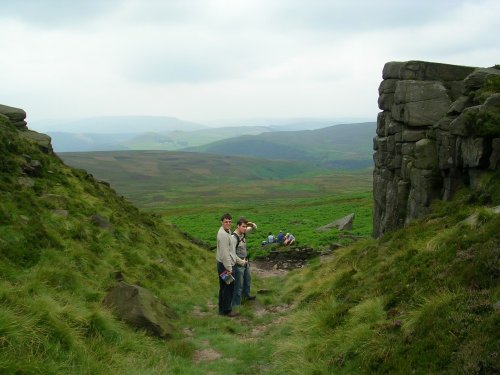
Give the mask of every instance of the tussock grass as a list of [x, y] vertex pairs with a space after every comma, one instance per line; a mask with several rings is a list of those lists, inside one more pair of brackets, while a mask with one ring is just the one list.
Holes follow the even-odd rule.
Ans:
[[[489, 374], [498, 371], [500, 319], [498, 314], [500, 239], [500, 218], [483, 209], [482, 203], [497, 204], [498, 174], [493, 174], [485, 181], [483, 193], [460, 192], [453, 202], [437, 203], [431, 215], [401, 230], [388, 233], [378, 240], [367, 239], [337, 250], [327, 259], [311, 261], [304, 269], [290, 272], [287, 276], [253, 280], [253, 291], [266, 290], [255, 305], [242, 305], [239, 320], [217, 317], [217, 283], [213, 253], [192, 244], [159, 214], [142, 212], [82, 171], [69, 168], [55, 158], [41, 153], [37, 147], [19, 139], [15, 130], [0, 120], [0, 372], [8, 374], [204, 374], [212, 373], [273, 374], [366, 374], [379, 373], [402, 374]], [[263, 229], [285, 225], [300, 234], [299, 226], [313, 228], [328, 208], [336, 214], [355, 208], [365, 213], [370, 210], [369, 195], [362, 190], [341, 196], [297, 199], [294, 206], [286, 210], [286, 199], [265, 208], [264, 199], [257, 210], [251, 211], [253, 200], [242, 206], [213, 204], [204, 208], [188, 207], [189, 215], [200, 215], [202, 222], [191, 221], [189, 225], [213, 237], [218, 225], [217, 216], [226, 209], [237, 216], [240, 212], [262, 224]], [[159, 340], [118, 320], [101, 302], [119, 273], [129, 282], [146, 287], [179, 315], [174, 336], [170, 341]], [[43, 167], [32, 189], [17, 184], [27, 159], [23, 154], [40, 161]], [[218, 354], [219, 358], [194, 363], [194, 358], [203, 350]], [[101, 228], [91, 223], [90, 217], [97, 213], [110, 223], [110, 228]], [[475, 227], [463, 223], [472, 214], [479, 215]], [[278, 213], [287, 220], [280, 223], [273, 214], [276, 207], [284, 208]], [[368, 220], [370, 214], [360, 214], [361, 220]], [[299, 190], [309, 192], [309, 188], [299, 184]]]
[[[189, 310], [197, 296], [216, 295], [216, 279], [210, 276], [205, 265], [213, 255], [193, 245], [169, 226], [162, 223], [159, 216], [142, 212], [115, 194], [113, 190], [97, 182], [83, 171], [71, 169], [55, 158], [40, 152], [36, 146], [19, 138], [16, 131], [9, 124], [1, 123], [0, 133], [1, 157], [0, 178], [2, 182], [0, 193], [0, 317], [0, 372], [30, 374], [47, 373], [90, 374], [171, 373], [175, 367], [184, 366], [193, 350], [182, 349], [182, 339], [174, 340], [167, 346], [164, 341], [152, 338], [118, 321], [112, 312], [102, 306], [101, 302], [109, 288], [115, 284], [114, 274], [119, 271], [128, 283], [135, 283], [148, 288], [164, 302], [180, 313]], [[23, 177], [23, 167], [27, 161], [25, 154], [42, 164], [41, 175], [29, 177], [36, 183], [33, 189], [18, 186], [18, 177]], [[101, 228], [91, 223], [90, 217], [97, 213], [109, 222], [110, 228]], [[198, 290], [188, 283], [180, 281], [182, 274], [197, 280]]]
[[[279, 373], [280, 367], [297, 374], [297, 368], [304, 368], [306, 373], [316, 374], [387, 373], [401, 374], [414, 373], [474, 373], [493, 373], [498, 368], [499, 316], [494, 307], [499, 297], [498, 271], [500, 254], [499, 216], [474, 205], [462, 205], [465, 194], [449, 204], [439, 203], [430, 217], [415, 222], [404, 229], [387, 234], [379, 240], [361, 241], [350, 247], [336, 252], [330, 261], [322, 263], [319, 268], [306, 270], [287, 279], [284, 292], [298, 307], [283, 329], [289, 331], [286, 340], [280, 340], [273, 361], [273, 373]], [[463, 220], [475, 212], [479, 213], [478, 225], [473, 228], [463, 224]]]

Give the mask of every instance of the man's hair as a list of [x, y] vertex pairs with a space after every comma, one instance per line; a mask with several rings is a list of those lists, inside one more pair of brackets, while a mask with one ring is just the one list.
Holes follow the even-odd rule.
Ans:
[[220, 221], [227, 220], [225, 219], [232, 220], [232, 218], [231, 214], [227, 213], [226, 213], [222, 215], [220, 219]]
[[244, 217], [240, 217], [237, 222], [237, 226], [240, 226], [242, 224], [247, 224], [248, 222], [248, 220]]

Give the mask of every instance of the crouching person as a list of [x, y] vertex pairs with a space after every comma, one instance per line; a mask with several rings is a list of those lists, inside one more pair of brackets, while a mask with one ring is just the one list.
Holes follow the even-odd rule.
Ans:
[[248, 221], [247, 218], [238, 218], [236, 230], [232, 233], [233, 237], [237, 256], [238, 257], [247, 261], [246, 265], [243, 266], [237, 265], [233, 268], [233, 275], [235, 279], [235, 283], [232, 301], [232, 306], [235, 307], [241, 306], [242, 300], [252, 300], [257, 297], [250, 295], [251, 281], [250, 265], [248, 262], [248, 257], [246, 241], [246, 234], [249, 233], [257, 228], [256, 224]]

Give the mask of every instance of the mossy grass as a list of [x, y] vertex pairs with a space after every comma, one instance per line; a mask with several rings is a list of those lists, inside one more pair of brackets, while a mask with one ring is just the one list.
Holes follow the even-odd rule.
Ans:
[[[499, 366], [496, 356], [498, 349], [498, 325], [500, 321], [494, 307], [498, 300], [499, 233], [500, 217], [479, 206], [462, 203], [470, 199], [470, 192], [463, 191], [454, 202], [437, 204], [431, 216], [414, 222], [404, 229], [387, 234], [379, 240], [360, 241], [351, 247], [337, 251], [330, 261], [323, 263], [318, 270], [308, 270], [287, 279], [284, 292], [299, 306], [287, 324], [291, 334], [287, 340], [278, 345], [274, 369], [285, 368], [293, 374], [302, 365], [312, 373], [483, 373], [489, 373]], [[470, 227], [463, 220], [474, 213], [479, 213], [480, 219], [476, 227]]]
[[[19, 138], [15, 129], [4, 122], [0, 126], [0, 372], [8, 374], [205, 374], [209, 373], [274, 374], [351, 374], [355, 373], [428, 374], [489, 374], [498, 370], [499, 315], [500, 289], [498, 285], [500, 218], [484, 206], [497, 204], [498, 174], [493, 173], [482, 181], [481, 192], [462, 191], [450, 202], [435, 203], [432, 214], [378, 239], [364, 239], [334, 251], [331, 255], [310, 261], [304, 269], [291, 271], [285, 276], [261, 278], [254, 275], [252, 292], [262, 291], [256, 301], [245, 303], [239, 310], [242, 316], [234, 319], [217, 316], [217, 295], [218, 285], [213, 252], [192, 243], [159, 214], [141, 211], [84, 172], [67, 167], [54, 157], [40, 152], [37, 146]], [[101, 303], [108, 290], [116, 284], [118, 273], [129, 283], [146, 287], [179, 315], [171, 340], [153, 338], [121, 321]], [[294, 219], [313, 227], [308, 221], [329, 202], [346, 208], [370, 207], [368, 194], [361, 189], [355, 196], [298, 199], [295, 209], [306, 213], [298, 216], [292, 209], [283, 212], [291, 229]], [[215, 206], [219, 216], [221, 207], [232, 208], [235, 215], [249, 213], [265, 225], [283, 225], [270, 219], [273, 206], [250, 212], [251, 205], [238, 207], [234, 202], [229, 206]], [[27, 158], [41, 161], [42, 169], [40, 176], [27, 176], [23, 171]], [[191, 221], [194, 228], [209, 227], [204, 233], [213, 237], [219, 225], [216, 217], [213, 225]], [[91, 217], [98, 213], [110, 226], [100, 227], [92, 223]], [[19, 177], [29, 177], [34, 183], [32, 189], [19, 183]], [[205, 207], [205, 219], [213, 214], [214, 206]], [[473, 226], [466, 219], [472, 215], [478, 215]]]
[[[21, 139], [13, 127], [4, 122], [0, 126], [1, 163], [0, 176], [2, 183], [0, 205], [0, 297], [3, 301], [0, 310], [0, 329], [2, 333], [0, 367], [2, 373], [165, 373], [172, 369], [178, 357], [182, 359], [175, 344], [166, 347], [163, 341], [149, 337], [119, 321], [101, 303], [108, 289], [116, 283], [113, 275], [118, 271], [122, 273], [126, 281], [146, 287], [179, 313], [190, 310], [193, 296], [209, 293], [215, 295], [216, 285], [205, 273], [205, 264], [214, 257], [208, 252], [195, 246], [161, 220], [157, 215], [141, 212], [105, 185], [97, 182], [85, 172], [67, 167], [56, 158], [40, 151], [36, 145]], [[41, 174], [27, 177], [23, 171], [28, 160], [39, 160], [42, 166]], [[111, 226], [102, 228], [92, 224], [90, 217], [99, 213]], [[183, 274], [195, 279], [199, 290], [180, 280]], [[33, 189], [19, 184], [19, 177], [31, 179], [34, 183]]]

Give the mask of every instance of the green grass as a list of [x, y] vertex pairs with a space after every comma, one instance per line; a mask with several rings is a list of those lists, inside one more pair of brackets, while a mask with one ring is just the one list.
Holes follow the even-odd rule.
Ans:
[[[106, 186], [98, 183], [84, 172], [68, 168], [56, 158], [41, 153], [36, 146], [21, 140], [9, 125], [2, 122], [0, 130], [1, 159], [0, 178], [2, 182], [0, 205], [0, 325], [1, 339], [0, 368], [2, 373], [80, 373], [84, 374], [135, 373], [164, 373], [173, 369], [178, 356], [171, 347], [166, 347], [163, 341], [152, 338], [121, 323], [101, 303], [108, 289], [116, 283], [113, 276], [116, 271], [122, 271], [127, 282], [144, 286], [179, 313], [191, 310], [195, 296], [216, 295], [217, 286], [204, 269], [209, 260], [213, 261], [211, 253], [196, 247], [171, 227], [163, 223], [158, 215], [141, 212]], [[23, 188], [17, 184], [26, 162], [26, 155], [42, 164], [41, 176], [32, 177], [34, 188]], [[102, 229], [91, 224], [90, 217], [97, 213], [106, 218], [112, 225], [112, 229]], [[179, 281], [178, 273], [188, 274], [197, 280], [198, 294], [191, 286]]]
[[[499, 215], [486, 215], [478, 228], [469, 228], [460, 221], [478, 209], [465, 205], [461, 201], [437, 207], [431, 220], [427, 218], [416, 222], [404, 229], [388, 234], [378, 241], [371, 240], [359, 242], [349, 248], [337, 251], [330, 262], [312, 267], [303, 273], [287, 280], [284, 291], [299, 306], [284, 329], [289, 329], [289, 337], [278, 346], [275, 366], [296, 374], [304, 363], [310, 373], [392, 373], [396, 374], [419, 373], [433, 373], [466, 374], [493, 373], [498, 367], [499, 317], [494, 307], [499, 298], [498, 277], [500, 235], [497, 229], [500, 224]], [[452, 216], [447, 214], [451, 206], [457, 209]]]
[[[230, 204], [219, 203], [216, 207], [212, 207], [209, 213], [206, 208], [200, 206], [166, 209], [162, 212], [165, 220], [173, 222], [181, 230], [200, 239], [213, 247], [215, 243], [214, 229], [219, 223], [219, 213], [230, 212], [235, 219], [242, 215], [257, 223], [259, 229], [248, 236], [248, 245], [252, 252], [256, 252], [266, 249], [261, 247], [261, 242], [266, 239], [269, 232], [276, 234], [280, 230], [293, 233], [297, 240], [297, 246], [313, 247], [318, 250], [324, 250], [332, 243], [350, 244], [352, 239], [341, 237], [347, 233], [358, 236], [370, 236], [372, 228], [372, 198], [371, 193], [351, 193], [344, 196], [334, 196], [321, 198], [301, 199], [294, 199], [292, 204], [289, 200], [278, 199], [266, 201], [262, 200], [258, 201], [247, 200]], [[345, 216], [353, 212], [356, 214], [353, 230], [346, 233], [342, 233], [336, 229], [319, 233], [316, 229], [337, 219]]]
[[[322, 238], [323, 234], [312, 234], [312, 229], [348, 212], [356, 211], [355, 234], [368, 230], [371, 195], [366, 190], [367, 173], [297, 177], [236, 190], [231, 199], [199, 203], [186, 196], [174, 206], [160, 206], [157, 212], [141, 211], [84, 172], [67, 167], [56, 158], [41, 153], [36, 146], [20, 139], [13, 127], [0, 120], [0, 370], [4, 374], [204, 374], [224, 372], [230, 374], [493, 374], [499, 370], [499, 302], [500, 216], [485, 210], [482, 202], [498, 203], [498, 174], [490, 174], [481, 193], [460, 192], [453, 202], [435, 203], [432, 214], [378, 240], [365, 239], [333, 252], [328, 258], [314, 259], [304, 269], [292, 271], [286, 276], [253, 279], [253, 291], [263, 290], [256, 303], [242, 305], [240, 319], [230, 319], [217, 316], [217, 283], [214, 254], [191, 243], [168, 222], [173, 218], [191, 232], [211, 241], [219, 225], [218, 216], [227, 209], [235, 216], [243, 214], [259, 223], [259, 230], [252, 240], [258, 245], [262, 231], [284, 225], [299, 236], [299, 241], [312, 242], [315, 235], [320, 247], [339, 238]], [[101, 303], [109, 288], [116, 284], [115, 272], [121, 271], [127, 282], [145, 287], [179, 315], [172, 340], [157, 339], [120, 321]], [[19, 186], [27, 156], [42, 163], [41, 175], [32, 178], [33, 188]], [[97, 213], [107, 219], [112, 228], [100, 228], [90, 223], [90, 217]], [[257, 200], [260, 185], [265, 194], [275, 188], [291, 195], [286, 197], [261, 195]], [[212, 360], [196, 361], [202, 350], [220, 355]], [[463, 223], [473, 213], [480, 217], [475, 228]]]
[[496, 93], [500, 93], [500, 75], [492, 75], [487, 78], [482, 88], [474, 92], [473, 97], [474, 101], [481, 104], [485, 102], [487, 98]]
[[[276, 234], [280, 230], [293, 233], [296, 237], [299, 245], [325, 249], [332, 243], [346, 244], [353, 242], [348, 238], [341, 238], [337, 230], [317, 234], [316, 229], [351, 213], [355, 213], [354, 229], [350, 234], [356, 236], [370, 236], [372, 231], [372, 195], [371, 191], [372, 173], [369, 169], [353, 171], [331, 171], [291, 162], [264, 161], [257, 159], [224, 157], [191, 153], [155, 152], [95, 152], [91, 153], [65, 153], [61, 156], [70, 164], [86, 169], [94, 175], [111, 183], [114, 188], [140, 207], [161, 213], [165, 220], [174, 224], [182, 231], [215, 247], [215, 230], [219, 225], [219, 217], [229, 211], [235, 219], [243, 215], [259, 225], [258, 232], [248, 238], [254, 254], [261, 252], [260, 242], [267, 238], [269, 232]], [[138, 170], [144, 178], [135, 180]]]

